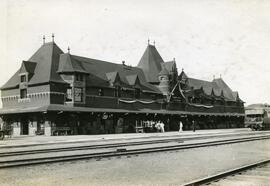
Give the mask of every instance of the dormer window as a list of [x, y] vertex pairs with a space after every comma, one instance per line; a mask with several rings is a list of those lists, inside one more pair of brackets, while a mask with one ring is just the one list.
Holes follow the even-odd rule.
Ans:
[[21, 75], [21, 83], [28, 81], [27, 80], [25, 73], [24, 75]]

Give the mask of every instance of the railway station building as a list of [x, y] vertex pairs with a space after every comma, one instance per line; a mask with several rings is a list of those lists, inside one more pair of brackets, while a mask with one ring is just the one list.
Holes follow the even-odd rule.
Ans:
[[232, 91], [222, 78], [216, 78], [211, 81], [200, 80], [188, 76], [184, 70], [178, 71], [175, 59], [165, 62], [154, 45], [148, 44], [136, 68], [125, 63], [115, 63], [74, 55], [69, 52], [63, 52], [54, 41], [45, 43], [27, 60], [21, 61], [21, 66], [17, 71], [1, 88], [1, 99], [3, 107], [0, 111], [0, 116], [5, 124], [12, 127], [12, 135], [62, 135], [95, 134], [125, 133], [140, 132], [153, 132], [153, 122], [162, 121], [165, 125], [165, 131], [179, 130], [179, 122], [182, 121], [185, 130], [190, 130], [194, 120], [197, 129], [228, 128], [244, 127], [244, 109], [243, 102], [236, 91]]

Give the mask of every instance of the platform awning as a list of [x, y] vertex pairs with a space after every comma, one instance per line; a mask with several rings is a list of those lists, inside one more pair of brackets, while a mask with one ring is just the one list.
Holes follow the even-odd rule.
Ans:
[[43, 112], [47, 111], [47, 106], [42, 106], [40, 107], [29, 107], [13, 108], [7, 108], [9, 109], [4, 108], [0, 109], [0, 115], [3, 114], [13, 114], [28, 113], [39, 112]]
[[162, 109], [158, 110], [146, 109], [131, 110], [125, 109], [103, 108], [99, 108], [79, 107], [75, 107], [64, 105], [51, 104], [46, 106], [36, 107], [15, 108], [5, 109], [0, 109], [0, 115], [11, 114], [29, 113], [38, 112], [60, 112], [58, 111], [67, 112], [94, 112], [119, 113], [135, 113], [140, 114], [138, 113], [149, 114], [155, 114], [174, 115], [181, 115], [202, 116], [243, 116], [246, 114], [242, 113], [216, 113], [196, 112], [183, 111], [171, 110], [166, 110]]

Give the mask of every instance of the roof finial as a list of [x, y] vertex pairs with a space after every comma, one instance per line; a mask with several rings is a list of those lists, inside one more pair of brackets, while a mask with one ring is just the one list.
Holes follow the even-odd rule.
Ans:
[[150, 42], [150, 41], [149, 37], [148, 40], [148, 46]]
[[222, 74], [220, 74], [220, 80], [222, 78]]
[[43, 35], [43, 44], [45, 44], [45, 35]]
[[175, 56], [173, 59], [174, 63], [175, 61]]
[[184, 70], [184, 68], [182, 68], [182, 73]]
[[68, 54], [70, 54], [70, 47], [68, 45], [68, 49], [66, 50], [68, 50]]
[[154, 39], [153, 44], [155, 47], [155, 41]]
[[52, 35], [52, 42], [54, 42], [54, 37], [55, 37], [53, 32]]

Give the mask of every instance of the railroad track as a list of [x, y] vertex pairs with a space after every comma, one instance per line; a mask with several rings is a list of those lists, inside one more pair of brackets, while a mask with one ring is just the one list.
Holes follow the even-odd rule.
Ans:
[[211, 176], [197, 180], [184, 184], [184, 186], [197, 186], [201, 185], [216, 186], [225, 186], [229, 185], [234, 186], [253, 186], [257, 185], [264, 186], [269, 186], [270, 184], [270, 159], [266, 159], [268, 160], [265, 160], [254, 163], [230, 170]]
[[[121, 138], [119, 139], [107, 139], [101, 138], [103, 139], [99, 139], [80, 141], [66, 141], [54, 142], [46, 143], [28, 144], [13, 145], [11, 146], [7, 145], [3, 146], [0, 146], [0, 150], [3, 149], [9, 149], [26, 147], [43, 146], [49, 145], [68, 144], [84, 143], [95, 142], [99, 142], [102, 140], [103, 142], [110, 141], [117, 141], [122, 140]], [[254, 132], [249, 132], [237, 133], [237, 134], [232, 132], [226, 133], [218, 133], [220, 132], [205, 134], [196, 134], [195, 138], [193, 134], [184, 135], [186, 136], [184, 137], [190, 138], [199, 139], [197, 138], [211, 137], [235, 135], [248, 135], [265, 134], [270, 133], [269, 131], [255, 131], [257, 132], [252, 131]], [[172, 138], [181, 136], [181, 135], [180, 133], [176, 135], [164, 136], [150, 136], [134, 137], [123, 139], [125, 140], [145, 139], [149, 139]]]
[[94, 158], [98, 159], [111, 157], [124, 156], [138, 155], [139, 154], [159, 152], [179, 150], [195, 148], [212, 146], [229, 144], [245, 142], [257, 140], [261, 140], [270, 139], [270, 135], [265, 135], [263, 136], [249, 137], [245, 137], [233, 139], [221, 140], [217, 140], [208, 142], [204, 142], [192, 144], [182, 144], [166, 146], [158, 147], [152, 147], [132, 149], [128, 150], [127, 148], [123, 148], [123, 147], [112, 150], [106, 152], [96, 153], [90, 153], [71, 155], [67, 155], [55, 156], [36, 158], [37, 157], [22, 159], [17, 159], [5, 161], [0, 161], [0, 169], [13, 167], [24, 166], [35, 165], [40, 164], [60, 162], [77, 160], [90, 159]]
[[[161, 139], [155, 139], [156, 137], [154, 139], [141, 141], [133, 142], [126, 142], [103, 144], [99, 144], [83, 145], [72, 147], [49, 148], [39, 149], [23, 150], [7, 152], [0, 152], [0, 157], [4, 157], [22, 155], [38, 154], [43, 153], [55, 152], [74, 151], [78, 151], [95, 149], [106, 148], [115, 148], [131, 146], [140, 145], [148, 145], [160, 143], [176, 142], [181, 143], [185, 141], [194, 140], [206, 139], [217, 138], [232, 137], [236, 135], [234, 134], [217, 134], [219, 135], [203, 136], [199, 136], [185, 137], [177, 135], [171, 136], [169, 138]], [[264, 132], [262, 133], [247, 133], [237, 134], [238, 138], [240, 136], [251, 135], [268, 134]], [[165, 137], [160, 137], [163, 138]]]

